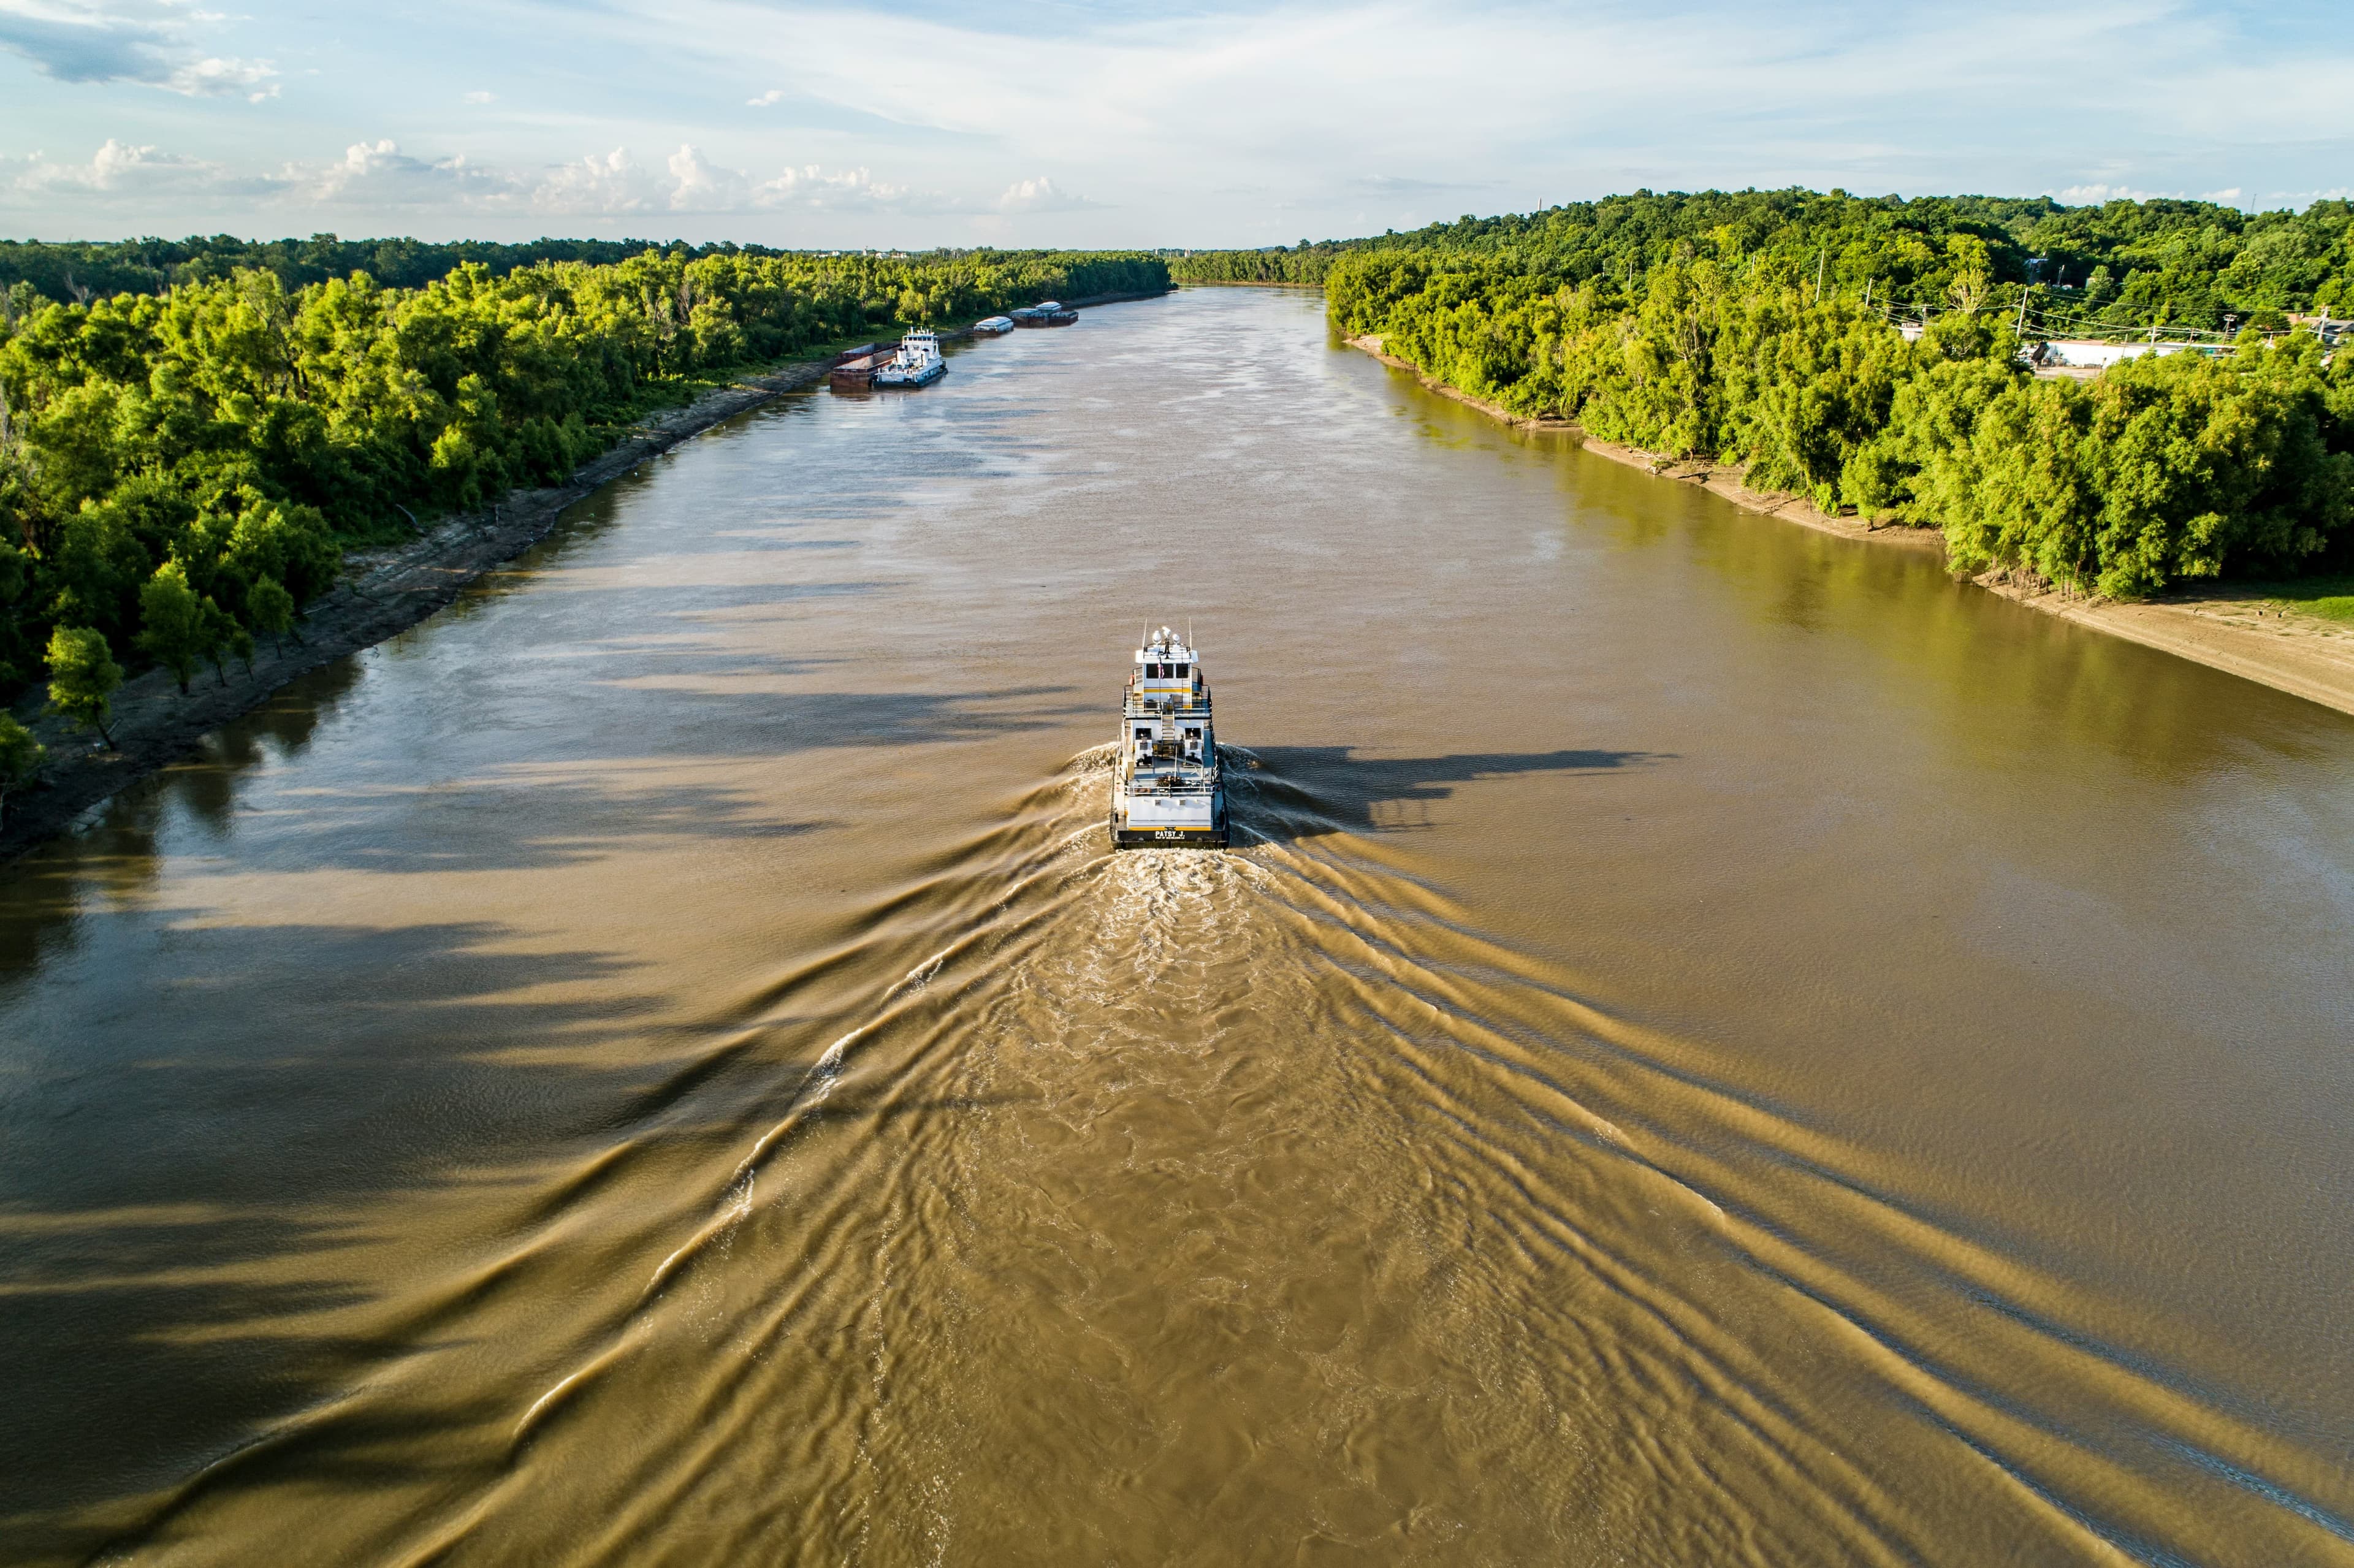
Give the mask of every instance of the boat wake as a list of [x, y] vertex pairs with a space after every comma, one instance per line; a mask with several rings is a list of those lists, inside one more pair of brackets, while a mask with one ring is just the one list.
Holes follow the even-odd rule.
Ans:
[[[1383, 835], [1338, 830], [1350, 808], [1248, 749], [1225, 747], [1238, 850], [1109, 850], [1101, 806], [1120, 747], [1088, 750], [885, 899], [835, 950], [803, 956], [723, 1006], [703, 1054], [647, 1097], [526, 1244], [533, 1257], [569, 1256], [570, 1308], [550, 1322], [548, 1288], [482, 1290], [436, 1325], [444, 1339], [497, 1336], [531, 1375], [504, 1387], [441, 1356], [393, 1371], [258, 1462], [180, 1494], [133, 1542], [175, 1558], [251, 1531], [307, 1468], [466, 1401], [508, 1400], [505, 1443], [387, 1484], [404, 1504], [339, 1524], [350, 1560], [593, 1563], [1284, 1560], [1323, 1552], [1401, 1562], [1904, 1563], [2016, 1557], [2244, 1558], [2255, 1540], [2324, 1561], [2354, 1539], [2297, 1455], [2165, 1373], [2104, 1349], [2104, 1305], [1899, 1199], [1907, 1171], [1732, 1082], [1712, 1049], [1607, 1003], [1588, 980], [1494, 938]], [[1925, 1504], [1914, 1478], [1956, 1477]]]

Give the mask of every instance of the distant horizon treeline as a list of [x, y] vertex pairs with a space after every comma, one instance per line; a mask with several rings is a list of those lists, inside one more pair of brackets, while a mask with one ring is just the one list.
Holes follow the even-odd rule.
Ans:
[[[2234, 574], [2293, 574], [2354, 564], [2354, 361], [2287, 320], [2320, 307], [2354, 316], [2354, 203], [2319, 202], [2302, 214], [2248, 214], [2206, 203], [2158, 201], [2077, 208], [1995, 198], [1865, 199], [1797, 192], [1640, 196], [1341, 243], [1182, 258], [1172, 269], [1182, 281], [1321, 281], [1331, 320], [1460, 390], [1521, 415], [1569, 418], [1601, 439], [1655, 452], [1743, 465], [1757, 487], [1801, 492], [1825, 509], [1942, 530], [1956, 570], [2019, 569], [2071, 590], [2139, 599], [2182, 581]], [[2033, 330], [2211, 329], [2217, 352], [2136, 358], [2090, 381], [2036, 378], [2021, 354], [2020, 324]], [[1897, 318], [1928, 323], [1914, 342], [1899, 332]]]
[[[463, 263], [476, 263], [498, 279], [523, 266], [563, 260], [610, 267], [651, 251], [698, 260], [716, 256], [836, 260], [840, 251], [783, 249], [750, 243], [543, 238], [521, 242], [420, 240], [404, 237], [349, 239], [324, 231], [303, 238], [259, 239], [228, 235], [63, 241], [0, 238], [0, 293], [26, 281], [46, 299], [66, 304], [122, 292], [162, 293], [171, 287], [224, 280], [240, 270], [270, 271], [288, 291], [362, 272], [385, 288], [417, 289], [444, 278]], [[924, 251], [924, 260], [940, 261], [991, 253], [985, 249]], [[907, 260], [907, 251], [887, 249], [857, 254]]]
[[1631, 290], [1653, 266], [1704, 255], [1803, 252], [1829, 293], [1864, 294], [1901, 313], [1942, 311], [1956, 269], [1953, 239], [1975, 240], [1967, 266], [1981, 270], [1993, 298], [2017, 305], [2022, 287], [2035, 285], [2032, 306], [2058, 324], [2080, 321], [2090, 328], [2161, 326], [2215, 332], [2230, 325], [2286, 326], [2286, 314], [2325, 308], [2354, 318], [2354, 200], [2317, 200], [2302, 212], [2250, 212], [2211, 202], [2163, 198], [2069, 207], [2048, 197], [1870, 197], [1795, 190], [1637, 194], [1518, 214], [1435, 223], [1416, 230], [1252, 249], [1198, 251], [1172, 258], [1172, 276], [1181, 282], [1323, 282], [1333, 265], [1374, 251], [1429, 251], [1484, 259], [1504, 268], [1575, 284], [1607, 281]]
[[[908, 324], [950, 322], [1036, 301], [1165, 289], [1166, 262], [1145, 253], [975, 251], [910, 257], [792, 255], [684, 245], [611, 260], [511, 257], [505, 272], [468, 255], [413, 288], [389, 286], [363, 266], [292, 286], [273, 265], [58, 302], [24, 277], [0, 293], [0, 698], [41, 677], [57, 630], [96, 632], [118, 661], [163, 662], [181, 677], [283, 627], [287, 613], [333, 583], [344, 546], [406, 533], [412, 515], [477, 506], [514, 486], [552, 482], [618, 440], [632, 418], [776, 359]], [[341, 250], [302, 265], [348, 260]]]

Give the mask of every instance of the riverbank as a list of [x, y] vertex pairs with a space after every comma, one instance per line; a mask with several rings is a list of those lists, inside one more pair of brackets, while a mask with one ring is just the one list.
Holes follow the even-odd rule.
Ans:
[[[203, 668], [184, 697], [168, 672], [152, 668], [125, 682], [114, 695], [111, 747], [50, 715], [26, 718], [49, 756], [37, 784], [10, 792], [0, 825], [0, 863], [75, 827], [121, 790], [187, 756], [208, 732], [263, 705], [284, 685], [310, 671], [386, 640], [428, 618], [482, 575], [548, 535], [564, 510], [684, 440], [789, 392], [820, 384], [833, 360], [829, 356], [789, 363], [742, 379], [638, 424], [627, 440], [582, 466], [562, 485], [512, 493], [489, 509], [447, 516], [405, 545], [349, 552], [338, 584], [308, 606], [295, 639], [257, 649], [250, 667], [229, 660], [225, 674]], [[1066, 302], [1076, 309], [1161, 296], [1161, 291], [1097, 295]], [[969, 326], [942, 335], [970, 336]]]
[[75, 824], [122, 789], [186, 756], [207, 732], [259, 706], [295, 677], [403, 631], [452, 600], [468, 584], [548, 535], [563, 510], [694, 434], [824, 376], [830, 360], [810, 360], [745, 379], [639, 424], [627, 440], [580, 467], [564, 485], [514, 493], [486, 510], [450, 515], [402, 546], [350, 552], [337, 585], [309, 606], [294, 637], [257, 649], [250, 668], [228, 660], [225, 678], [207, 666], [194, 678], [185, 697], [167, 671], [152, 668], [125, 682], [114, 695], [111, 747], [48, 715], [32, 726], [49, 755], [39, 786], [12, 793], [0, 832], [0, 861], [11, 859]]
[[[2247, 679], [2354, 715], [2354, 629], [2291, 609], [2262, 595], [2221, 586], [2176, 593], [2162, 600], [2130, 603], [2089, 599], [1999, 571], [1970, 578], [1977, 586], [2046, 613]], [[1872, 525], [1859, 519], [1828, 514], [1803, 496], [1750, 489], [1738, 467], [1664, 456], [1595, 439], [1572, 421], [1522, 417], [1437, 380], [1408, 361], [1387, 353], [1379, 336], [1345, 339], [1348, 344], [1416, 377], [1424, 387], [1519, 429], [1556, 431], [1574, 437], [1588, 451], [1667, 480], [1697, 484], [1744, 509], [1843, 537], [1944, 555], [1943, 535], [1934, 529]]]

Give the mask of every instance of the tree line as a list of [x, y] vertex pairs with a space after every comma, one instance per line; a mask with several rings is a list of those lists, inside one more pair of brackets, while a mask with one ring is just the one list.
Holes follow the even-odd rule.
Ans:
[[363, 271], [382, 286], [412, 290], [440, 280], [464, 263], [477, 263], [499, 279], [520, 267], [556, 260], [612, 266], [652, 249], [696, 260], [716, 255], [780, 257], [790, 252], [724, 241], [699, 246], [638, 239], [608, 240], [546, 238], [514, 244], [472, 240], [432, 242], [403, 238], [345, 240], [330, 232], [303, 238], [250, 239], [229, 235], [85, 242], [0, 239], [0, 292], [24, 281], [55, 302], [88, 302], [98, 296], [124, 292], [163, 293], [172, 287], [221, 281], [241, 270], [271, 271], [288, 291]]
[[345, 546], [398, 536], [434, 513], [476, 506], [516, 485], [552, 482], [622, 437], [631, 420], [777, 358], [914, 323], [988, 313], [1040, 299], [1165, 289], [1161, 260], [1132, 253], [995, 252], [822, 256], [677, 247], [611, 260], [526, 260], [504, 270], [465, 256], [416, 287], [391, 286], [363, 267], [292, 286], [270, 266], [60, 302], [24, 278], [0, 295], [0, 698], [46, 678], [60, 708], [98, 724], [125, 666], [161, 663], [186, 683], [266, 639], [295, 634], [302, 607], [333, 583]]
[[[2019, 569], [2074, 591], [2132, 599], [2223, 573], [2284, 575], [2354, 564], [2354, 365], [2286, 316], [2321, 307], [2354, 315], [2349, 204], [2318, 203], [2303, 214], [2248, 215], [2192, 202], [2112, 203], [2095, 209], [1979, 197], [1904, 202], [1777, 192], [1632, 197], [1288, 252], [1302, 266], [1320, 266], [1331, 320], [1455, 387], [1519, 414], [1569, 418], [1599, 438], [1655, 452], [1744, 465], [1754, 486], [1802, 492], [1825, 509], [1943, 530], [1956, 570]], [[2235, 339], [2214, 338], [2215, 352], [2142, 356], [2089, 381], [2037, 378], [2024, 357], [2017, 323], [2066, 315], [2047, 279], [2076, 268], [2089, 294], [2105, 266], [2115, 292], [2103, 308], [2133, 326], [2241, 319]]]
[[2091, 329], [2286, 327], [2288, 314], [2324, 310], [2354, 317], [2354, 201], [2317, 201], [2302, 212], [2251, 213], [2209, 202], [2158, 199], [2069, 207], [2049, 198], [1861, 196], [1797, 190], [1636, 194], [1517, 214], [1433, 224], [1416, 230], [1251, 250], [1194, 252], [1172, 258], [1172, 277], [1187, 282], [1267, 281], [1320, 283], [1335, 264], [1373, 252], [1425, 251], [1478, 259], [1564, 284], [1606, 284], [1633, 293], [1651, 267], [1700, 257], [1779, 255], [1801, 260], [1828, 293], [1867, 298], [1901, 314], [1943, 311], [1956, 271], [1983, 269], [1988, 304], [2016, 302], [2031, 286], [2038, 309]]

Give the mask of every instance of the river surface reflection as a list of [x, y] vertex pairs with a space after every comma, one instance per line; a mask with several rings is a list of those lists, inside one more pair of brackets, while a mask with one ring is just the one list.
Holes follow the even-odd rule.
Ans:
[[[1330, 340], [1312, 296], [1226, 289], [1090, 312], [1078, 328], [979, 344], [920, 395], [792, 397], [689, 444], [583, 505], [550, 542], [407, 636], [311, 677], [67, 841], [0, 874], [0, 1556], [32, 1563], [2354, 1563], [2354, 720], [1954, 586], [1928, 558], [1816, 535], [1486, 420]], [[1107, 853], [1102, 827], [1119, 686], [1139, 627], [1192, 618], [1234, 749], [1238, 853]]]

